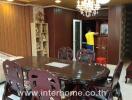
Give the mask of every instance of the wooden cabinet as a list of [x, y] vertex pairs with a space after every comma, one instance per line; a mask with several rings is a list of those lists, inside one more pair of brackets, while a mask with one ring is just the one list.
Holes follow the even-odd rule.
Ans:
[[32, 45], [32, 56], [49, 56], [49, 46], [48, 31], [48, 24], [46, 23], [31, 23], [31, 31]]
[[108, 56], [108, 36], [104, 36], [98, 35], [100, 36], [96, 36], [95, 39], [95, 46], [96, 58], [99, 57], [103, 57], [107, 58]]
[[104, 28], [104, 26], [103, 27], [104, 31], [102, 33], [102, 25], [107, 25], [108, 25], [108, 21], [108, 19], [106, 18], [104, 19], [99, 19], [87, 20], [83, 21], [82, 26], [83, 26], [83, 30], [82, 39], [83, 40], [82, 43], [82, 47], [85, 48], [86, 48], [86, 40], [85, 35], [88, 30], [87, 31], [87, 27], [90, 27], [92, 31], [97, 32], [99, 32], [99, 35], [95, 36], [94, 35], [95, 44], [94, 48], [95, 50], [95, 54], [96, 58], [99, 57], [103, 57], [107, 58], [108, 51], [108, 26], [107, 27], [107, 28]]

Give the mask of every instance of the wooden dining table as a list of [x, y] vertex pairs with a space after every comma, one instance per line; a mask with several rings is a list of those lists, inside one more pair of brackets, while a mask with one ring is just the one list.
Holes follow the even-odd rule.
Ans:
[[31, 71], [30, 70], [35, 68], [36, 69], [43, 70], [47, 70], [52, 73], [56, 75], [57, 77], [68, 80], [75, 80], [86, 81], [88, 82], [94, 80], [98, 80], [103, 79], [107, 77], [109, 75], [110, 71], [109, 69], [100, 65], [94, 64], [89, 64], [81, 63], [77, 61], [72, 61], [59, 59], [47, 57], [36, 57], [30, 56], [32, 57], [25, 57], [21, 59], [15, 60], [15, 62], [19, 64], [23, 69], [23, 70], [27, 71]]

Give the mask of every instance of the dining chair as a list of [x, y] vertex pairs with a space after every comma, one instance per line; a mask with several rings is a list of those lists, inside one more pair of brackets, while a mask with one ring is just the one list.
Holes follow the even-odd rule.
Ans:
[[90, 83], [87, 90], [95, 91], [97, 94], [99, 90], [103, 90], [106, 92], [103, 96], [97, 95], [99, 96], [94, 96], [92, 97], [97, 99], [98, 100], [98, 99], [101, 100], [113, 100], [113, 97], [117, 97], [119, 99], [117, 100], [122, 100], [122, 94], [120, 88], [119, 80], [123, 66], [123, 62], [121, 61], [120, 61], [117, 66], [114, 72], [113, 77], [111, 77], [109, 76], [105, 82], [100, 84], [96, 82], [91, 83], [91, 86]]
[[[81, 49], [77, 52], [76, 59], [77, 57], [77, 61], [79, 61], [81, 63], [91, 64], [94, 63], [94, 52], [88, 49]], [[77, 88], [81, 86], [79, 82], [79, 84], [75, 81], [73, 80], [69, 80], [71, 81], [66, 81], [65, 84], [65, 91], [73, 91], [77, 86]]]
[[3, 62], [3, 66], [4, 72], [6, 79], [5, 87], [4, 88], [4, 92], [2, 100], [5, 100], [10, 99], [11, 94], [12, 95], [17, 95], [15, 96], [20, 97], [20, 100], [28, 100], [28, 98], [23, 94], [24, 95], [20, 95], [20, 92], [24, 92], [25, 91], [24, 82], [23, 72], [21, 66], [16, 63], [12, 61], [7, 60]]
[[77, 50], [77, 56], [76, 54], [77, 61], [81, 62], [82, 63], [86, 63], [90, 64], [94, 63], [95, 59], [95, 53], [92, 51], [91, 50], [82, 48], [82, 50], [81, 48], [78, 52]]
[[[67, 60], [72, 60], [73, 58], [73, 50], [69, 47], [61, 47], [63, 48], [59, 48], [58, 53], [58, 59]], [[60, 79], [61, 89], [63, 91], [67, 90], [71, 90], [71, 85], [68, 80]]]
[[32, 89], [33, 92], [36, 93], [34, 92], [38, 93], [36, 95], [32, 95], [32, 100], [61, 100], [61, 96], [59, 95], [51, 96], [53, 95], [48, 94], [50, 90], [51, 94], [52, 92], [57, 93], [59, 90], [60, 92], [60, 85], [57, 77], [49, 72], [44, 70], [41, 70], [33, 69], [29, 71], [29, 76], [28, 74], [29, 79]]
[[125, 83], [127, 83], [127, 78], [128, 78], [132, 79], [132, 63], [130, 63], [127, 68], [126, 71], [126, 77], [125, 75], [126, 80]]
[[58, 59], [68, 60], [72, 60], [73, 58], [73, 52], [71, 48], [69, 47], [61, 47], [63, 48], [59, 48], [58, 53]]

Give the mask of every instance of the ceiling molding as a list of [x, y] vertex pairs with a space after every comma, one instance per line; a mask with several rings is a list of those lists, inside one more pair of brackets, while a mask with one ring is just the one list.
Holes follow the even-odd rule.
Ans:
[[0, 4], [4, 3], [5, 4], [11, 4], [23, 6], [29, 6], [26, 4], [24, 4], [12, 2], [4, 1], [0, 1]]
[[103, 7], [105, 8], [101, 8], [98, 10], [108, 10], [110, 8], [107, 7]]
[[[63, 9], [67, 10], [78, 11], [77, 9], [73, 9], [65, 7], [54, 5], [51, 5], [47, 6], [43, 6], [43, 8], [49, 8], [54, 7]], [[105, 8], [101, 8], [98, 10], [108, 10], [110, 8], [106, 7]]]
[[43, 7], [45, 6], [41, 6], [36, 4], [25, 4], [12, 2], [4, 1], [0, 1], [0, 4], [4, 3], [2, 4], [6, 3], [4, 4], [12, 4], [22, 6], [30, 6], [34, 7], [35, 6], [44, 8]]
[[[49, 8], [54, 7], [62, 9], [74, 11], [79, 11], [76, 9], [74, 9], [60, 6], [54, 5], [45, 6], [41, 6], [36, 4], [25, 4], [12, 2], [4, 1], [0, 1], [0, 3], [12, 4], [16, 5], [25, 6], [32, 6], [32, 7], [36, 6], [44, 8]], [[98, 9], [101, 10], [107, 10], [108, 8], [109, 7], [105, 7], [105, 8]]]
[[43, 8], [49, 8], [54, 7], [67, 10], [78, 11], [75, 9], [73, 9], [65, 7], [54, 5], [50, 5], [48, 6], [43, 6]]

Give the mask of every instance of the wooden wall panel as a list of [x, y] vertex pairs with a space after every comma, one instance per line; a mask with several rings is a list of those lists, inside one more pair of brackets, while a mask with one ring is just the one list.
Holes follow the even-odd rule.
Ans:
[[113, 64], [117, 64], [120, 57], [120, 39], [122, 28], [121, 24], [122, 20], [122, 7], [120, 6], [112, 6], [111, 8], [110, 6], [109, 12], [109, 16], [108, 20], [109, 24], [109, 28], [108, 43], [108, 63]]
[[72, 28], [72, 24], [73, 20], [75, 17], [75, 12], [70, 10], [60, 9], [62, 8], [51, 7], [53, 8], [46, 8], [44, 9], [46, 18], [45, 21], [48, 23], [49, 27], [49, 41], [50, 39], [49, 48], [50, 49], [49, 52], [51, 57], [57, 57], [57, 55], [58, 49], [64, 46], [67, 46], [72, 48], [72, 33], [73, 35]]
[[[74, 19], [89, 20], [94, 19], [94, 20], [98, 18], [94, 17], [90, 18], [83, 17], [80, 13], [80, 12], [69, 10], [59, 8], [55, 7], [49, 7], [51, 8], [46, 8], [44, 9], [45, 13], [45, 21], [48, 23], [49, 27], [49, 53], [51, 57], [57, 57], [57, 53], [59, 48], [64, 46], [68, 46], [72, 48], [73, 36], [73, 19], [76, 18]], [[98, 15], [99, 19], [108, 19], [108, 10], [106, 10], [103, 12], [104, 14], [101, 13], [100, 18]], [[104, 16], [101, 16], [102, 15]]]
[[[73, 27], [72, 29], [73, 25], [73, 20], [75, 17], [75, 12], [73, 11], [66, 10], [57, 8], [56, 7], [54, 12], [55, 14], [55, 24], [56, 22], [55, 31], [56, 35], [55, 36], [55, 40], [58, 40], [56, 41], [55, 56], [57, 56], [57, 51], [58, 53], [59, 48], [64, 47], [71, 47], [72, 49], [73, 40], [72, 42], [73, 38]], [[56, 10], [58, 10], [59, 9], [58, 13]]]
[[45, 20], [48, 24], [49, 38], [49, 56], [51, 57], [55, 57], [55, 30], [54, 32], [55, 28], [54, 30], [55, 26], [54, 21], [55, 23], [54, 16], [54, 9], [52, 8], [47, 8], [45, 9], [44, 10], [45, 16]]
[[26, 56], [30, 56], [31, 54], [31, 43], [30, 28], [30, 24], [32, 20], [32, 8], [30, 7], [16, 5], [10, 4], [2, 4], [1, 2], [0, 7], [1, 11], [0, 12], [0, 51], [1, 51], [15, 55]]

